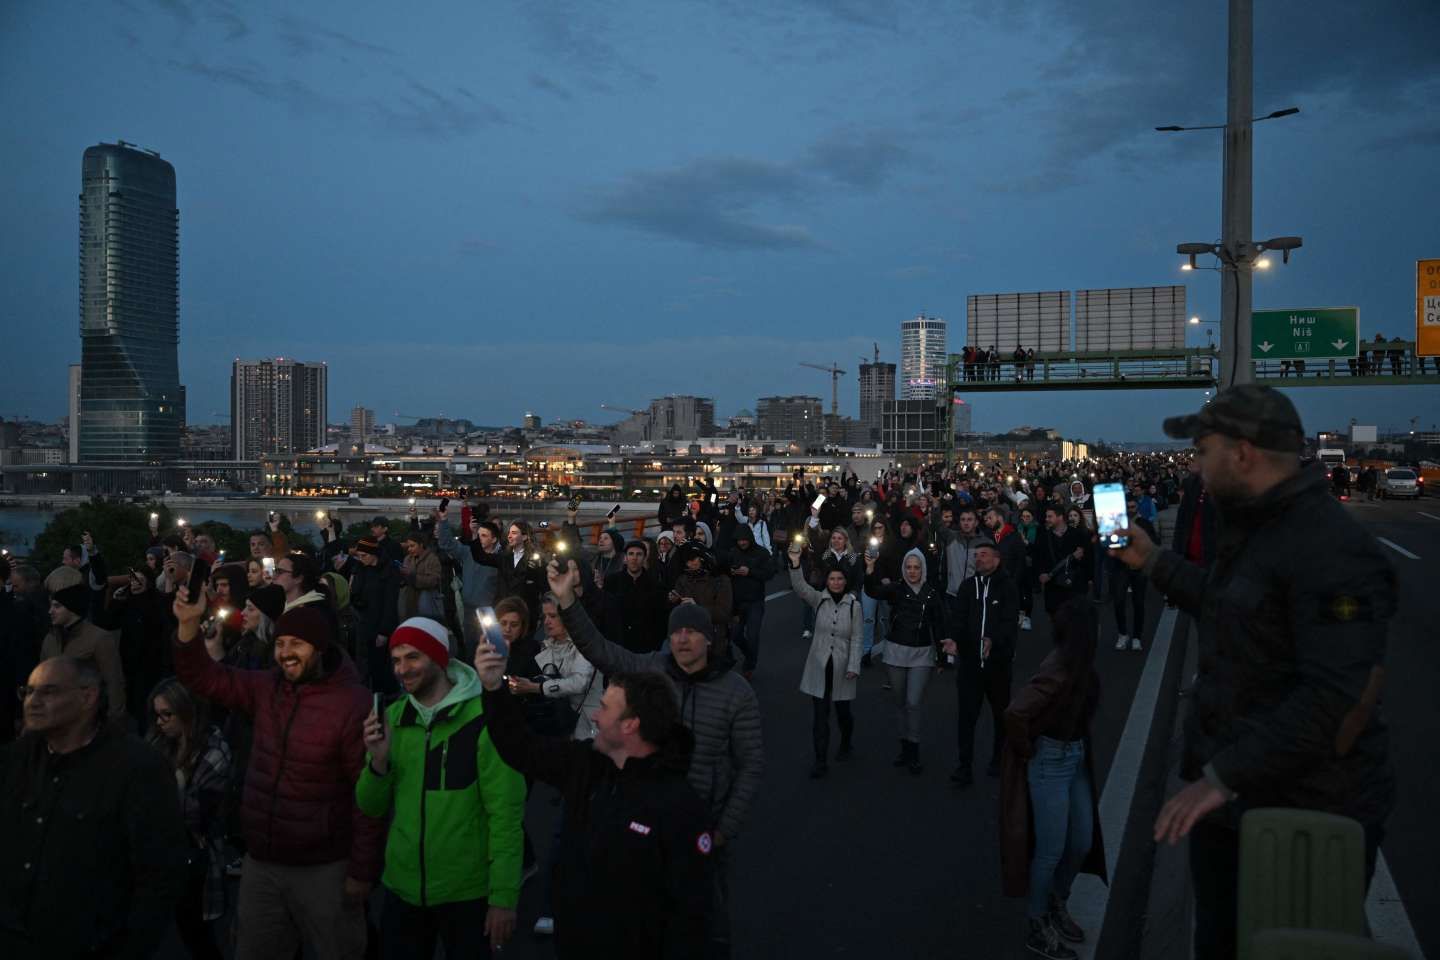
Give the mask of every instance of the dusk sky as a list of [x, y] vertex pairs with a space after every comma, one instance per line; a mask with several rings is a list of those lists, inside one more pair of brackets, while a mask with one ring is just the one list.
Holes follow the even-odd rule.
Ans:
[[[156, 150], [176, 167], [180, 216], [180, 359], [192, 423], [225, 422], [231, 359], [281, 355], [329, 362], [331, 422], [363, 403], [384, 423], [396, 412], [515, 424], [524, 412], [612, 423], [601, 403], [639, 407], [665, 392], [711, 395], [722, 418], [771, 393], [829, 396], [829, 377], [797, 362], [840, 363], [842, 412], [857, 413], [856, 365], [878, 341], [883, 360], [898, 360], [899, 322], [922, 312], [950, 320], [950, 349], [961, 348], [967, 294], [1187, 283], [1191, 313], [1218, 320], [1218, 273], [1180, 273], [1175, 243], [1219, 237], [1220, 133], [1156, 134], [1154, 126], [1225, 121], [1225, 2], [800, 0], [627, 2], [235, 3], [218, 0], [8, 0], [0, 5], [0, 132], [7, 189], [0, 196], [0, 416], [63, 417], [67, 363], [79, 360], [77, 247], [81, 156], [87, 145], [120, 139]], [[1305, 248], [1255, 281], [1255, 307], [1359, 305], [1362, 335], [1413, 336], [1415, 259], [1440, 256], [1435, 180], [1440, 164], [1440, 2], [1256, 2], [1256, 115], [1296, 104], [1302, 114], [1255, 126], [1255, 237], [1301, 234]], [[1046, 424], [1087, 439], [1155, 439], [1163, 416], [1199, 406], [1200, 391], [976, 396], [975, 430]], [[1440, 390], [1415, 388], [1293, 390], [1308, 427], [1440, 421]]]

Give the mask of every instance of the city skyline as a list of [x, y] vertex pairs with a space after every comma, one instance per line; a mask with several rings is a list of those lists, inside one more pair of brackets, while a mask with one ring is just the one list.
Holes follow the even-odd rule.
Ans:
[[[900, 363], [898, 324], [921, 313], [951, 321], [950, 349], [963, 342], [966, 297], [979, 293], [1184, 284], [1192, 313], [1218, 320], [1215, 274], [1180, 274], [1173, 244], [1218, 230], [1219, 138], [1153, 133], [1155, 125], [1223, 118], [1224, 16], [1100, 3], [1020, 15], [986, 4], [700, 5], [447, 8], [451, 29], [341, 6], [307, 21], [280, 8], [179, 1], [104, 7], [98, 15], [46, 5], [8, 5], [0, 17], [0, 102], [16, 120], [5, 134], [21, 188], [0, 199], [0, 218], [27, 226], [0, 239], [8, 337], [1, 413], [57, 420], [67, 409], [67, 365], [80, 357], [74, 337], [74, 156], [91, 143], [122, 138], [157, 150], [179, 168], [183, 232], [179, 354], [190, 423], [218, 422], [225, 407], [229, 359], [239, 353], [318, 357], [330, 363], [333, 423], [353, 406], [514, 424], [530, 408], [546, 419], [610, 420], [599, 402], [635, 407], [666, 393], [712, 395], [721, 418], [770, 395], [825, 394], [825, 374], [797, 369], [796, 361], [853, 364], [881, 343], [881, 361]], [[1422, 114], [1434, 56], [1418, 40], [1440, 17], [1429, 5], [1378, 17], [1336, 2], [1293, 11], [1256, 10], [1256, 107], [1302, 106], [1302, 115], [1256, 127], [1256, 232], [1303, 234], [1306, 247], [1256, 283], [1256, 308], [1357, 303], [1365, 336], [1413, 330], [1413, 261], [1440, 251], [1440, 230], [1414, 212], [1408, 184], [1421, 181], [1438, 145]], [[988, 396], [976, 409], [976, 430], [1044, 420], [1075, 436], [1156, 439], [1162, 414], [1194, 408], [1200, 391], [1049, 397]], [[1296, 390], [1308, 428], [1362, 421], [1396, 425], [1425, 410], [1422, 390]], [[1350, 39], [1348, 57], [1309, 56], [1339, 29]], [[841, 380], [841, 413], [858, 415], [858, 377]]]

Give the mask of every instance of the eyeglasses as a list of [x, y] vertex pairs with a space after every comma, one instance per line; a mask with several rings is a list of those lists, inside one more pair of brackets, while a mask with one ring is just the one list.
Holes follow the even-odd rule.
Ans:
[[293, 568], [281, 568], [277, 566], [274, 570], [275, 575], [283, 574], [290, 575], [294, 574]]
[[44, 699], [50, 699], [60, 694], [80, 689], [78, 685], [61, 686], [57, 685], [43, 685], [35, 687], [23, 685], [17, 689], [17, 698], [22, 702], [34, 696]]
[[176, 713], [170, 710], [162, 710], [156, 709], [154, 712], [156, 720], [162, 722], [167, 722], [175, 717]]

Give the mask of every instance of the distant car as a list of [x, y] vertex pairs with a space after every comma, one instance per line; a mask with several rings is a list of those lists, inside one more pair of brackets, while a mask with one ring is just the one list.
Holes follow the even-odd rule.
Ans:
[[1392, 468], [1383, 472], [1377, 480], [1377, 495], [1383, 499], [1398, 497], [1419, 498], [1423, 493], [1423, 481], [1414, 470], [1406, 468]]

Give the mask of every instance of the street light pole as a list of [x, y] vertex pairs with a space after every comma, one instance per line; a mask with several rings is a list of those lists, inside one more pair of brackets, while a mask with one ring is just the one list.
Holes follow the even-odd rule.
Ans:
[[1251, 244], [1253, 183], [1252, 138], [1253, 80], [1253, 0], [1229, 0], [1228, 46], [1228, 96], [1223, 169], [1222, 234], [1221, 249], [1222, 285], [1221, 385], [1226, 386], [1254, 382], [1254, 368], [1249, 356], [1251, 345], [1252, 278], [1254, 252]]

